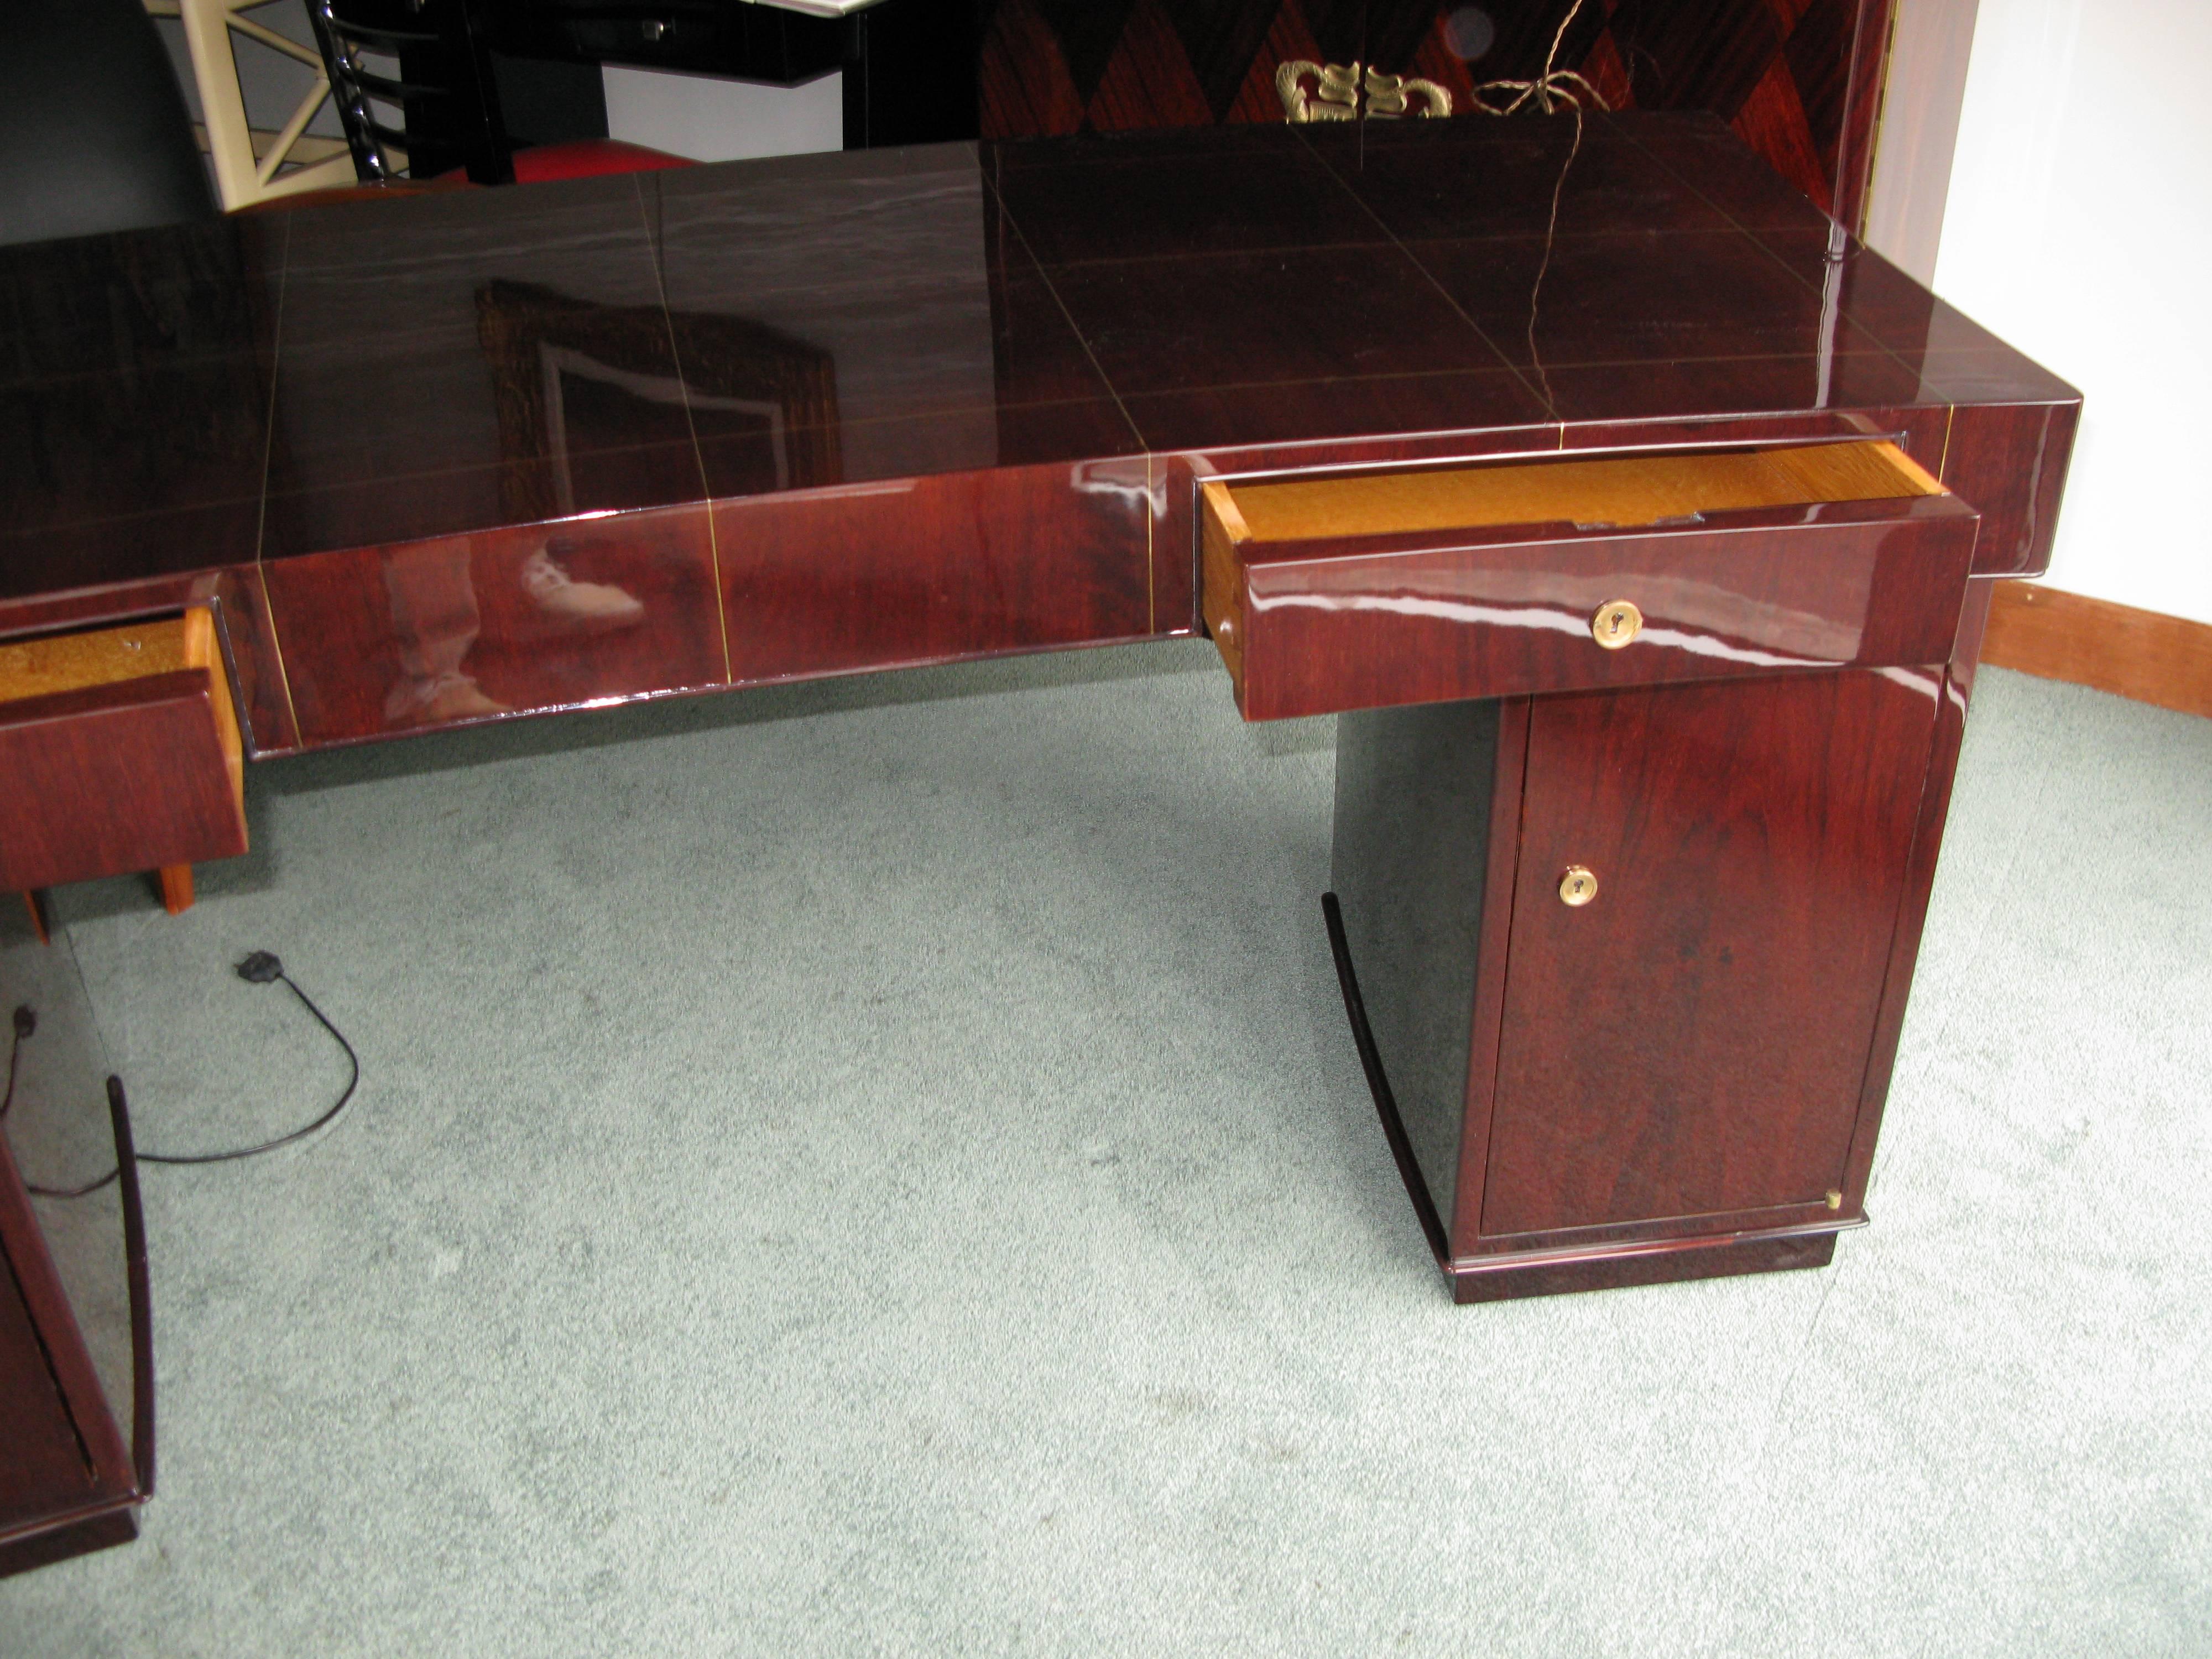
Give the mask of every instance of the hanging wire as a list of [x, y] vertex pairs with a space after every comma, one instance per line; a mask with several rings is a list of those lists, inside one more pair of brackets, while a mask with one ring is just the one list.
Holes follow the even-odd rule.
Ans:
[[[1565, 38], [1587, 0], [1574, 0], [1551, 44], [1541, 76], [1531, 80], [1499, 79], [1482, 83], [1474, 88], [1470, 100], [1476, 110], [1499, 118], [1516, 114], [1533, 100], [1544, 114], [1556, 113], [1559, 106], [1578, 112], [1586, 106], [1608, 111], [1612, 107], [1589, 81], [1577, 71], [1557, 69], [1556, 62]], [[1484, 94], [1505, 92], [1514, 94], [1509, 102], [1493, 105]]]

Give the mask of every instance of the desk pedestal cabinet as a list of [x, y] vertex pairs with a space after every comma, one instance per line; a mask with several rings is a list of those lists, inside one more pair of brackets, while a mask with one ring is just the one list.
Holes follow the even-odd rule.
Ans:
[[1312, 712], [1340, 699], [1329, 933], [1375, 1103], [1430, 1243], [1462, 1301], [1826, 1263], [1838, 1229], [1862, 1224], [1863, 1190], [1958, 738], [1957, 698], [1947, 696], [1977, 518], [1887, 443], [1850, 443], [1770, 452], [1636, 456], [1308, 482], [1207, 485], [1207, 615], [1248, 712]]

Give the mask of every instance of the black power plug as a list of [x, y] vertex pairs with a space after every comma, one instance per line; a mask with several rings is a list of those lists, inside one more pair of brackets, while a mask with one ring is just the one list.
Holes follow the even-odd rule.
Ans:
[[282, 977], [283, 972], [281, 962], [274, 953], [256, 950], [235, 965], [234, 970], [240, 978], [252, 983], [270, 983]]

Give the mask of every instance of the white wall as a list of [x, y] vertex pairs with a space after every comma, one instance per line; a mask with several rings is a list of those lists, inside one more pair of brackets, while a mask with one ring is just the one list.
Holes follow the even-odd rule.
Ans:
[[2212, 522], [2192, 504], [2212, 458], [2212, 6], [2204, 0], [1980, 0], [1934, 287], [1945, 297], [2081, 389], [2086, 402], [2049, 581], [2069, 590], [2212, 623]]
[[603, 68], [609, 137], [707, 162], [842, 149], [842, 76], [836, 70], [795, 88], [609, 65]]

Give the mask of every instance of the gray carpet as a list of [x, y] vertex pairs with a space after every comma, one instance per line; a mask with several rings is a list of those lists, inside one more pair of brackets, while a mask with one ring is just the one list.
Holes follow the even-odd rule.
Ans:
[[[1458, 1310], [1430, 1264], [1360, 1080], [1321, 927], [1333, 759], [1328, 724], [1243, 728], [1203, 643], [970, 667], [586, 716], [258, 767], [249, 859], [202, 871], [198, 908], [172, 921], [135, 881], [70, 889], [52, 951], [0, 921], [0, 1000], [40, 1002], [15, 1144], [38, 1177], [97, 1172], [97, 1072], [124, 1073], [147, 1147], [190, 1151], [276, 1133], [320, 1108], [343, 1060], [281, 988], [245, 986], [227, 968], [249, 947], [273, 948], [357, 1043], [365, 1079], [350, 1115], [316, 1141], [246, 1164], [146, 1174], [161, 1376], [161, 1487], [138, 1544], [0, 1583], [0, 1652], [30, 1655], [1678, 1654], [2202, 1654], [2212, 1649], [2212, 724], [1994, 672], [1980, 690], [1869, 1208], [1831, 1270]], [[112, 1327], [113, 1292], [88, 1283], [89, 1321]], [[90, 1225], [43, 1204], [66, 1250]]]

